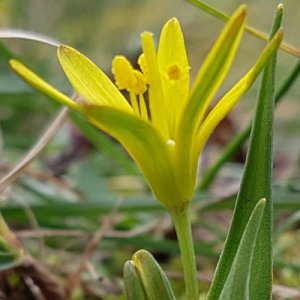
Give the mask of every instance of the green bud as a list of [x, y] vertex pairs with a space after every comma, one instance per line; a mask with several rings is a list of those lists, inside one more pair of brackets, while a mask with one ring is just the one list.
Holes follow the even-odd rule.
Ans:
[[123, 274], [124, 280], [124, 286], [126, 298], [128, 300], [147, 300], [142, 284], [140, 281], [139, 277], [135, 268], [133, 265], [132, 261], [127, 261], [124, 266]]
[[174, 300], [176, 299], [170, 283], [167, 277], [160, 266], [155, 259], [150, 253], [145, 250], [138, 250], [133, 256], [132, 263], [137, 273], [142, 284], [148, 300], [155, 300], [159, 299], [166, 300]]

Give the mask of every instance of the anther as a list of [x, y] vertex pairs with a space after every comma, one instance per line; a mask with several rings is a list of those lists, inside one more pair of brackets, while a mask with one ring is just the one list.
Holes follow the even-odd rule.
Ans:
[[176, 63], [173, 64], [169, 66], [168, 66], [167, 70], [167, 74], [170, 80], [176, 80], [180, 79], [180, 78], [182, 75], [182, 71], [180, 66]]

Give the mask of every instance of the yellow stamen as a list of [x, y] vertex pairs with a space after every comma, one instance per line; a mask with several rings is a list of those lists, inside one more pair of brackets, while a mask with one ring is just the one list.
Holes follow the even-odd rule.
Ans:
[[145, 78], [143, 74], [139, 71], [137, 70], [133, 70], [134, 81], [131, 83], [131, 87], [130, 88], [134, 93], [139, 95], [144, 93], [146, 90], [147, 89], [146, 84]]
[[130, 99], [131, 105], [135, 114], [139, 116], [140, 116], [139, 106], [138, 104], [138, 100], [136, 94], [132, 91], [130, 91]]
[[149, 120], [148, 115], [147, 106], [143, 95], [141, 95], [143, 94], [139, 95], [139, 99], [140, 109], [141, 118], [145, 120]]
[[123, 89], [129, 90], [134, 80], [133, 69], [129, 61], [123, 56], [115, 56], [112, 62], [112, 72], [114, 75], [117, 87], [121, 90], [125, 90]]
[[126, 90], [134, 93], [138, 95], [142, 94], [146, 91], [147, 87], [146, 86], [146, 82], [143, 74], [139, 71], [134, 69], [128, 60], [123, 56], [117, 56], [113, 59], [112, 66], [112, 71], [115, 77], [116, 84], [119, 89], [122, 90], [126, 89]]
[[140, 67], [143, 73], [144, 77], [146, 81], [146, 83], [149, 83], [149, 77], [148, 68], [144, 53], [143, 53], [139, 56], [138, 60], [138, 64]]

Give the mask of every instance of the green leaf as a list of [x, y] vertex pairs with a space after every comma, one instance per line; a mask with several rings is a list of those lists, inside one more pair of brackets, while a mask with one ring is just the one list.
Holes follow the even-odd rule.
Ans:
[[[271, 191], [272, 175], [272, 129], [274, 102], [274, 87], [276, 55], [274, 54], [265, 68], [261, 85], [259, 95], [255, 118], [252, 129], [250, 145], [247, 157], [244, 174], [241, 185], [240, 191], [236, 202], [232, 224], [221, 256], [217, 268], [213, 282], [208, 295], [208, 299], [219, 299], [223, 287], [227, 279], [249, 218], [254, 208], [260, 199], [267, 198], [266, 203], [264, 216], [259, 230], [254, 252], [252, 268], [251, 270], [250, 299], [269, 299], [270, 295], [272, 278], [272, 223], [273, 207]], [[272, 38], [280, 27], [282, 15], [282, 5], [278, 7], [275, 17], [270, 38]]]
[[264, 210], [266, 201], [265, 199], [261, 199], [256, 206], [253, 211], [251, 215], [241, 239], [238, 249], [230, 270], [226, 281], [224, 285], [219, 299], [225, 300], [240, 299], [250, 299], [250, 284], [251, 268], [256, 241]]
[[132, 262], [131, 261], [127, 261], [124, 266], [123, 276], [124, 282], [124, 287], [126, 298], [128, 300], [137, 300], [135, 299], [143, 300], [147, 300], [143, 287], [136, 270]]
[[146, 293], [147, 299], [152, 300], [162, 299], [167, 300], [175, 300], [175, 296], [169, 281], [167, 277], [155, 259], [148, 251], [144, 250], [138, 250], [133, 256], [132, 264], [135, 268]]

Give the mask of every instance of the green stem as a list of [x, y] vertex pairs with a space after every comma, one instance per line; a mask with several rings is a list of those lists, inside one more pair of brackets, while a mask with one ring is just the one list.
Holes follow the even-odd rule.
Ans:
[[176, 232], [181, 254], [181, 258], [183, 266], [186, 294], [186, 299], [191, 300], [198, 300], [198, 287], [197, 272], [195, 256], [192, 234], [191, 227], [190, 213], [189, 204], [182, 212], [174, 211], [170, 213], [171, 215]]

